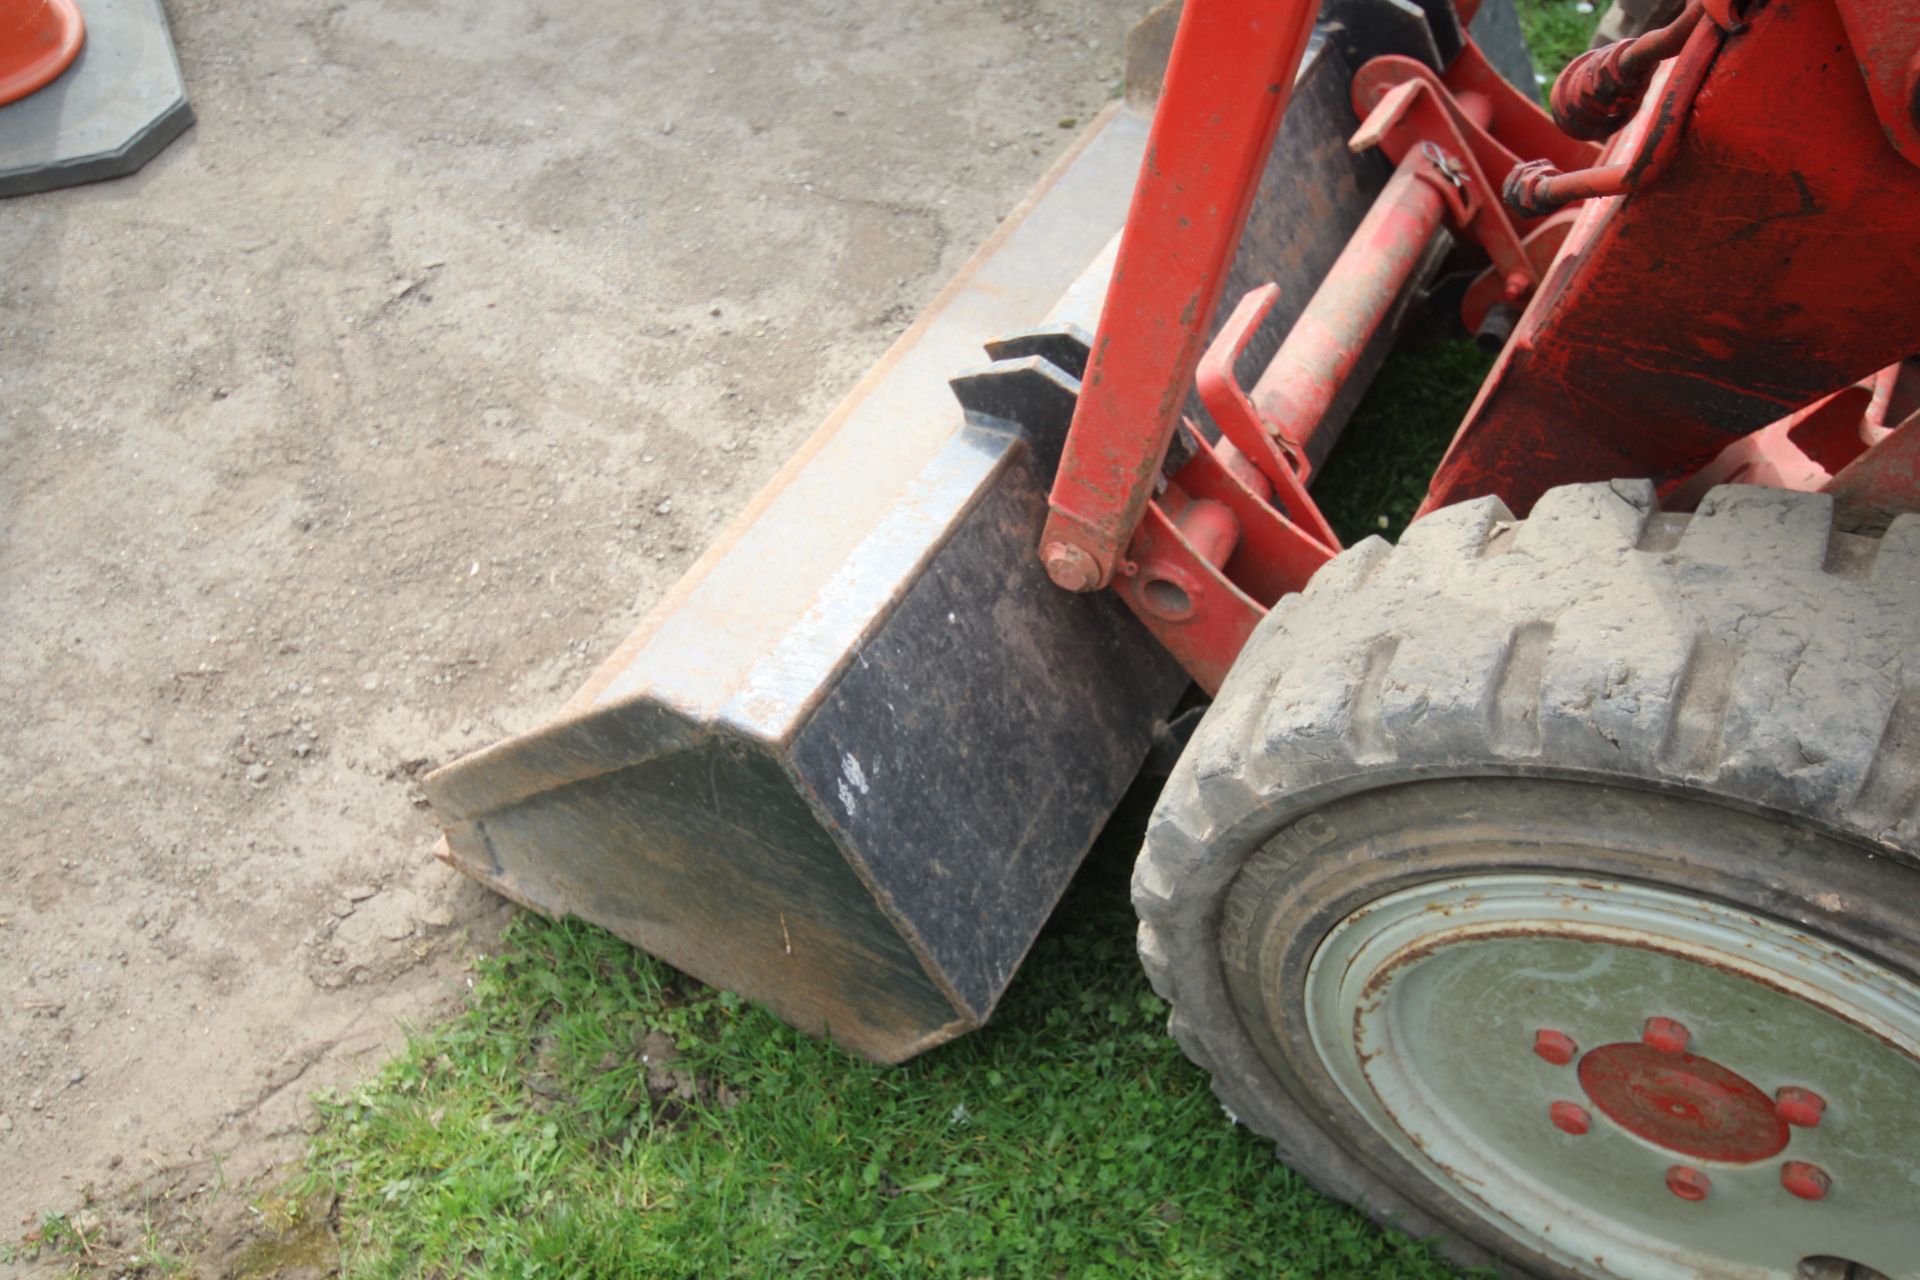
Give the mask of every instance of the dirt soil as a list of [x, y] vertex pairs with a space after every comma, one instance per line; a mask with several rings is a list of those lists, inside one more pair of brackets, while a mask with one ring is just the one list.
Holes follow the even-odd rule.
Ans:
[[1118, 88], [1124, 32], [1142, 0], [722, 2], [689, 7], [621, 0], [175, 0], [168, 7], [199, 125], [135, 178], [0, 205], [0, 1029], [0, 1240], [92, 1201], [112, 1247], [155, 1197], [192, 1218], [245, 1220], [248, 1200], [298, 1162], [312, 1089], [363, 1075], [416, 1024], [457, 1003], [469, 958], [495, 940], [508, 909], [428, 857], [435, 830], [414, 783], [423, 769], [543, 719], [621, 638]]

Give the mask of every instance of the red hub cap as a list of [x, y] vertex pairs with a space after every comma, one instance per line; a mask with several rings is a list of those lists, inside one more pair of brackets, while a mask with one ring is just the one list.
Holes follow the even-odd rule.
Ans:
[[1581, 1059], [1577, 1072], [1582, 1086], [1598, 1110], [1634, 1135], [1677, 1154], [1701, 1160], [1739, 1164], [1766, 1160], [1783, 1150], [1790, 1139], [1788, 1123], [1777, 1114], [1773, 1099], [1744, 1077], [1708, 1059], [1683, 1052], [1664, 1051], [1647, 1043], [1621, 1042], [1598, 1047]]

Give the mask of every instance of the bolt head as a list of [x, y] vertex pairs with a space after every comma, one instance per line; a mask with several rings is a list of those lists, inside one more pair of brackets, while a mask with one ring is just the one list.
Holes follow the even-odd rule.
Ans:
[[1811, 1128], [1820, 1124], [1826, 1103], [1822, 1097], [1810, 1090], [1790, 1085], [1779, 1090], [1776, 1096], [1776, 1114], [1789, 1125], [1804, 1128]]
[[1781, 1168], [1781, 1185], [1791, 1194], [1803, 1200], [1818, 1201], [1826, 1197], [1831, 1187], [1831, 1177], [1821, 1168], [1808, 1162], [1788, 1161]]
[[1578, 1051], [1576, 1042], [1564, 1033], [1549, 1029], [1537, 1030], [1533, 1048], [1537, 1056], [1554, 1065], [1566, 1065], [1574, 1059]]
[[1550, 1031], [1544, 1027], [1534, 1033], [1534, 1053], [1557, 1067], [1563, 1067], [1572, 1061], [1572, 1055], [1580, 1053], [1580, 1048], [1565, 1031]]
[[1671, 1193], [1684, 1200], [1697, 1202], [1706, 1199], [1711, 1189], [1711, 1181], [1705, 1173], [1691, 1166], [1674, 1165], [1665, 1174], [1665, 1183]]
[[1648, 1019], [1643, 1030], [1643, 1042], [1663, 1053], [1681, 1054], [1686, 1052], [1690, 1039], [1690, 1033], [1684, 1025], [1673, 1019], [1657, 1016]]
[[1573, 1136], [1585, 1135], [1591, 1127], [1591, 1115], [1585, 1108], [1573, 1102], [1561, 1100], [1553, 1102], [1548, 1110], [1551, 1123], [1558, 1129]]
[[1077, 592], [1089, 590], [1098, 579], [1098, 567], [1091, 555], [1079, 546], [1063, 542], [1051, 542], [1043, 549], [1043, 562], [1052, 581], [1064, 589]]
[[1049, 542], [1042, 550], [1042, 560], [1050, 579], [1058, 586], [1068, 591], [1083, 592], [1091, 589], [1099, 580], [1098, 567], [1092, 556], [1082, 548], [1065, 542]]

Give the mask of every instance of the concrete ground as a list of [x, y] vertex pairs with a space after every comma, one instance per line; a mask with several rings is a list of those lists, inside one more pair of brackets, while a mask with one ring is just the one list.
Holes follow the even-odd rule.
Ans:
[[735, 0], [692, 7], [616, 0], [176, 0], [168, 7], [199, 125], [135, 178], [0, 204], [0, 1126], [0, 1241], [90, 1201], [112, 1231], [153, 1198], [243, 1223], [247, 1198], [298, 1160], [310, 1090], [368, 1072], [412, 1022], [435, 1019], [458, 1001], [466, 961], [496, 937], [507, 910], [427, 856], [434, 832], [414, 785], [424, 768], [543, 719], [688, 564], [1119, 86], [1123, 35], [1144, 1]]

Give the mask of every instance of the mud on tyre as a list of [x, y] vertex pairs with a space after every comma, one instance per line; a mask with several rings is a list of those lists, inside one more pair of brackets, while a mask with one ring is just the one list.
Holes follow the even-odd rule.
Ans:
[[1142, 959], [1185, 1052], [1210, 1073], [1223, 1104], [1321, 1189], [1441, 1246], [1458, 1261], [1550, 1277], [1920, 1276], [1920, 699], [1920, 518], [1904, 517], [1873, 539], [1834, 531], [1828, 499], [1754, 488], [1717, 488], [1692, 516], [1661, 513], [1644, 481], [1550, 491], [1522, 523], [1489, 498], [1439, 512], [1413, 525], [1397, 548], [1374, 539], [1350, 549], [1271, 613], [1249, 644], [1165, 789], [1134, 876]]

